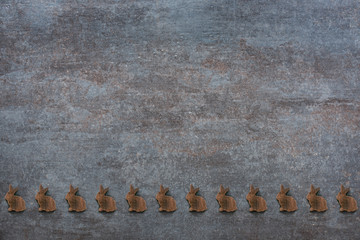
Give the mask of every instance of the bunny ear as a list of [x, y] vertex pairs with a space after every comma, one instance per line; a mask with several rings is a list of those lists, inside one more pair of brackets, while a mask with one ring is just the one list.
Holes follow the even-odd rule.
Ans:
[[253, 191], [256, 191], [254, 192], [255, 194], [259, 192], [259, 188], [257, 188]]
[[312, 183], [311, 185], [311, 190], [309, 191], [314, 192], [315, 190], [315, 189]]
[[284, 192], [284, 186], [281, 184], [280, 188], [281, 192]]
[[341, 192], [344, 193], [345, 189], [345, 188], [341, 183]]
[[133, 193], [134, 189], [132, 184], [130, 184], [130, 192]]
[[229, 190], [229, 188], [228, 186], [225, 190], [224, 188], [224, 190], [225, 195]]
[[224, 192], [224, 188], [222, 184], [220, 186], [220, 192], [223, 193]]
[[102, 193], [103, 193], [104, 189], [102, 185], [100, 185], [100, 187], [99, 192]]
[[74, 191], [74, 189], [72, 185], [70, 183], [69, 191], [72, 192]]
[[190, 192], [193, 192], [194, 190], [194, 188], [192, 184], [190, 184]]
[[344, 194], [347, 194], [350, 190], [350, 188], [344, 188]]
[[41, 192], [41, 194], [44, 190], [43, 186], [42, 185], [41, 183], [39, 187], [39, 192]]
[[318, 193], [320, 191], [320, 187], [319, 187], [315, 189], [315, 193]]
[[134, 194], [136, 194], [138, 192], [139, 188], [137, 188], [134, 190]]
[[105, 188], [103, 193], [106, 194], [108, 192], [109, 188], [108, 186], [107, 188]]
[[13, 194], [14, 194], [18, 191], [18, 187], [15, 188], [14, 189], [10, 183], [9, 188], [9, 192]]
[[44, 191], [45, 194], [48, 190], [48, 188], [46, 188], [42, 191]]
[[253, 191], [254, 189], [254, 188], [252, 184], [250, 184], [250, 191]]
[[284, 192], [285, 194], [289, 192], [290, 188], [286, 188], [285, 190], [284, 188]]
[[165, 193], [169, 191], [169, 188], [164, 188], [163, 185], [160, 185], [160, 191], [161, 193]]
[[79, 188], [78, 190], [78, 187], [74, 189], [74, 194], [78, 192]]
[[199, 190], [199, 188], [197, 188], [195, 189], [194, 190], [195, 195]]

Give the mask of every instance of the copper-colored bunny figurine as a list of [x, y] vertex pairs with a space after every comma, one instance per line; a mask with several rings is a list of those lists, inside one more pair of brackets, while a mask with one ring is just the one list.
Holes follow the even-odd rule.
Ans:
[[135, 196], [139, 189], [139, 188], [134, 189], [132, 185], [130, 185], [130, 191], [127, 193], [126, 198], [127, 201], [129, 205], [129, 211], [132, 212], [143, 212], [147, 209], [145, 200], [141, 197], [137, 196]]
[[44, 187], [40, 184], [39, 188], [39, 192], [36, 194], [35, 198], [37, 201], [39, 205], [39, 211], [51, 212], [56, 210], [56, 206], [55, 201], [52, 197], [48, 196], [46, 196], [46, 192], [48, 191], [48, 188], [42, 188]]
[[206, 202], [205, 199], [199, 196], [196, 196], [196, 194], [199, 190], [199, 188], [194, 189], [193, 185], [191, 183], [189, 192], [186, 196], [186, 199], [190, 205], [189, 211], [202, 212], [206, 210], [207, 210]]
[[82, 212], [86, 210], [86, 204], [85, 200], [81, 197], [80, 196], [76, 196], [76, 194], [78, 191], [78, 187], [74, 189], [72, 185], [70, 183], [70, 188], [65, 198], [67, 201], [69, 205], [69, 211]]
[[173, 212], [174, 211], [177, 209], [176, 204], [176, 202], [174, 198], [170, 196], [166, 196], [166, 194], [169, 190], [169, 188], [164, 188], [163, 185], [160, 185], [160, 191], [157, 193], [156, 198], [160, 206], [159, 211]]
[[316, 188], [316, 190], [312, 184], [311, 185], [311, 189], [306, 198], [308, 201], [310, 205], [310, 211], [324, 212], [325, 211], [329, 208], [327, 208], [327, 204], [326, 199], [320, 196], [317, 196], [318, 191], [319, 193], [320, 188]]
[[246, 199], [249, 203], [250, 204], [250, 208], [249, 211], [252, 212], [263, 212], [267, 210], [267, 207], [265, 199], [259, 196], [256, 196], [259, 190], [259, 188], [257, 188], [255, 189], [251, 183], [250, 188], [250, 190], [246, 197]]
[[26, 209], [25, 202], [23, 198], [19, 196], [15, 196], [14, 194], [18, 191], [18, 188], [12, 188], [12, 186], [10, 183], [9, 187], [9, 191], [6, 193], [5, 198], [9, 206], [8, 210], [9, 212], [11, 211], [20, 212], [25, 210]]
[[100, 187], [99, 191], [96, 196], [96, 201], [98, 202], [99, 206], [99, 212], [113, 212], [117, 209], [115, 200], [111, 197], [109, 196], [105, 196], [109, 189], [109, 187], [108, 187], [104, 189], [102, 185], [100, 185]]
[[352, 197], [348, 196], [347, 195], [350, 190], [350, 188], [345, 188], [342, 184], [341, 186], [341, 190], [336, 197], [340, 205], [340, 211], [343, 212], [343, 211], [350, 212], [354, 212], [358, 210], [357, 204], [356, 200]]
[[298, 209], [296, 201], [293, 197], [289, 196], [287, 196], [287, 194], [290, 189], [291, 188], [286, 188], [286, 190], [282, 184], [280, 187], [280, 191], [277, 195], [276, 198], [280, 205], [280, 211], [284, 211], [291, 212], [295, 211]]
[[229, 196], [226, 196], [226, 194], [229, 190], [229, 188], [227, 188], [225, 189], [221, 184], [220, 186], [220, 190], [216, 197], [216, 199], [218, 202], [220, 206], [219, 211], [224, 212], [233, 212], [237, 210], [236, 202], [234, 198]]

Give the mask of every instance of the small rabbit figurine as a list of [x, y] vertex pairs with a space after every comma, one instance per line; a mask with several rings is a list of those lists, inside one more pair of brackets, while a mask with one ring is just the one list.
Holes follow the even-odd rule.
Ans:
[[37, 201], [39, 205], [39, 211], [52, 212], [56, 210], [56, 206], [55, 202], [53, 198], [49, 196], [46, 196], [46, 192], [48, 191], [48, 188], [42, 188], [44, 187], [40, 184], [39, 188], [39, 192], [36, 194], [35, 198]]
[[202, 212], [206, 210], [207, 210], [206, 202], [205, 199], [199, 196], [196, 196], [196, 194], [199, 190], [199, 188], [194, 189], [193, 185], [191, 183], [189, 192], [186, 196], [186, 199], [190, 205], [189, 211]]
[[160, 185], [160, 191], [157, 193], [156, 198], [160, 206], [159, 211], [173, 212], [174, 211], [177, 209], [176, 204], [176, 202], [174, 198], [170, 196], [166, 196], [166, 194], [169, 190], [169, 188], [166, 188], [164, 189], [163, 185]]
[[311, 189], [306, 198], [308, 201], [310, 205], [310, 211], [324, 212], [325, 211], [329, 208], [327, 208], [327, 204], [326, 199], [320, 196], [317, 196], [318, 191], [319, 193], [320, 188], [316, 188], [316, 190], [312, 184], [311, 185]]
[[340, 205], [340, 210], [341, 212], [345, 211], [348, 212], [354, 212], [358, 210], [357, 204], [356, 200], [352, 197], [348, 196], [347, 195], [350, 190], [350, 188], [345, 188], [342, 184], [341, 186], [341, 190], [336, 197], [336, 198]]
[[78, 186], [75, 190], [71, 184], [70, 183], [70, 188], [65, 198], [67, 201], [69, 205], [69, 211], [82, 212], [86, 210], [86, 204], [85, 200], [81, 197], [80, 196], [76, 196], [76, 194], [78, 191]]
[[250, 206], [250, 212], [263, 212], [267, 210], [266, 202], [265, 199], [259, 196], [256, 196], [259, 190], [259, 188], [257, 188], [255, 189], [251, 183], [250, 188], [250, 190], [246, 197], [246, 200], [249, 202]]
[[295, 211], [298, 209], [296, 201], [293, 197], [289, 196], [287, 196], [287, 194], [290, 189], [291, 188], [287, 188], [285, 189], [283, 185], [281, 185], [280, 190], [281, 191], [277, 194], [276, 198], [280, 205], [280, 211], [284, 211], [291, 212]]
[[23, 198], [19, 196], [15, 196], [14, 194], [18, 191], [18, 188], [12, 188], [12, 186], [10, 183], [9, 187], [9, 191], [6, 193], [5, 198], [9, 206], [8, 210], [9, 212], [13, 211], [18, 212], [24, 211], [26, 209], [25, 202]]
[[135, 196], [139, 189], [139, 188], [134, 189], [132, 185], [130, 185], [130, 191], [127, 193], [126, 198], [127, 201], [129, 205], [129, 211], [132, 212], [143, 212], [147, 209], [145, 200], [141, 197], [137, 196]]
[[99, 205], [99, 212], [113, 212], [117, 209], [115, 200], [111, 197], [109, 196], [105, 196], [109, 189], [109, 187], [108, 187], [104, 189], [102, 185], [100, 185], [100, 187], [99, 191], [96, 196], [96, 198], [95, 198]]
[[218, 202], [220, 206], [219, 211], [222, 212], [233, 212], [237, 210], [236, 202], [234, 198], [229, 196], [226, 196], [226, 194], [229, 190], [229, 188], [227, 188], [225, 189], [221, 184], [220, 186], [220, 190], [216, 197], [216, 199]]

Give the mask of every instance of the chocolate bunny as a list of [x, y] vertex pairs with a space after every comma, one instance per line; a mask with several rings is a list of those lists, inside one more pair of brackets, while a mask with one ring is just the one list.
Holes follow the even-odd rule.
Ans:
[[340, 205], [340, 210], [341, 212], [345, 211], [348, 212], [354, 212], [358, 210], [357, 204], [356, 200], [352, 197], [348, 196], [347, 195], [350, 190], [350, 188], [345, 188], [342, 184], [341, 186], [341, 190], [336, 197], [336, 198]]
[[160, 185], [160, 191], [157, 193], [156, 198], [160, 206], [159, 211], [173, 212], [174, 211], [177, 209], [176, 204], [176, 202], [174, 198], [170, 196], [166, 196], [166, 194], [169, 190], [169, 188], [164, 188], [163, 185]]
[[77, 191], [78, 193], [78, 188], [74, 189], [72, 185], [70, 183], [70, 188], [65, 198], [67, 201], [69, 205], [69, 211], [82, 212], [86, 210], [86, 204], [85, 200], [81, 197], [80, 196], [76, 196]]
[[206, 210], [207, 210], [206, 202], [205, 199], [199, 196], [196, 196], [196, 194], [199, 190], [199, 188], [197, 188], [195, 189], [191, 183], [189, 192], [186, 196], [186, 199], [190, 205], [189, 211], [202, 212]]
[[229, 190], [229, 188], [227, 188], [225, 189], [221, 184], [220, 186], [220, 190], [216, 197], [216, 199], [218, 202], [220, 206], [219, 211], [224, 212], [233, 212], [237, 210], [236, 202], [234, 198], [229, 196], [226, 196], [226, 194]]
[[259, 196], [256, 196], [259, 190], [259, 188], [257, 188], [255, 189], [251, 183], [250, 188], [250, 190], [246, 197], [246, 200], [249, 202], [250, 206], [250, 212], [263, 212], [267, 210], [266, 202], [265, 199]]
[[308, 201], [310, 205], [310, 211], [324, 212], [325, 211], [329, 208], [327, 208], [327, 204], [326, 199], [320, 196], [317, 196], [318, 191], [319, 193], [320, 188], [316, 188], [316, 190], [312, 184], [311, 185], [311, 189], [306, 198]]
[[40, 184], [39, 188], [39, 192], [36, 194], [35, 198], [37, 201], [39, 205], [39, 211], [51, 212], [56, 210], [56, 206], [55, 201], [52, 197], [48, 196], [46, 196], [46, 192], [48, 191], [48, 188], [42, 188], [44, 187]]
[[130, 185], [130, 191], [127, 193], [126, 198], [127, 201], [129, 205], [129, 211], [132, 212], [143, 212], [147, 209], [145, 200], [141, 197], [137, 196], [135, 196], [139, 189], [139, 188], [134, 189], [132, 185]]
[[108, 187], [104, 189], [102, 185], [100, 185], [100, 187], [99, 191], [96, 196], [96, 201], [98, 202], [99, 206], [99, 212], [113, 212], [117, 209], [115, 200], [111, 197], [109, 196], [105, 196], [109, 189], [109, 187]]
[[5, 198], [9, 206], [8, 210], [9, 212], [11, 211], [20, 212], [25, 210], [26, 209], [25, 202], [23, 198], [19, 196], [15, 196], [15, 194], [18, 190], [18, 188], [12, 188], [12, 186], [10, 183], [9, 187], [9, 191], [6, 193]]
[[284, 211], [291, 212], [295, 211], [298, 209], [296, 201], [293, 197], [289, 196], [287, 196], [287, 194], [290, 189], [291, 188], [287, 188], [285, 189], [283, 185], [281, 185], [280, 190], [281, 191], [277, 194], [276, 198], [280, 205], [280, 211]]

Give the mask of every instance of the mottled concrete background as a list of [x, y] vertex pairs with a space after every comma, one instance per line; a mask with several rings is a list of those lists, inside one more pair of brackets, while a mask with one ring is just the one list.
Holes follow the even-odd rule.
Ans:
[[[359, 164], [360, 128], [360, 6], [359, 0], [238, 0], [234, 1], [190, 0], [163, 1], [69, 0], [0, 0], [1, 41], [0, 156], [0, 233], [1, 239], [228, 239], [351, 239], [360, 238], [360, 213], [341, 214], [335, 197], [342, 183], [352, 188], [351, 193], [360, 203], [360, 168]], [[260, 188], [260, 193], [267, 201], [269, 210], [263, 214], [249, 213], [245, 198], [250, 182]], [[239, 210], [232, 214], [219, 213], [215, 198], [220, 183], [230, 187], [230, 193], [237, 201]], [[110, 186], [109, 194], [116, 199], [119, 210], [112, 214], [98, 213], [95, 198], [99, 185]], [[130, 183], [140, 188], [139, 195], [146, 199], [149, 210], [142, 214], [128, 213], [125, 198]], [[38, 213], [35, 195], [40, 183], [48, 187], [59, 208], [52, 214]], [[70, 183], [80, 188], [79, 194], [87, 200], [88, 210], [80, 214], [68, 213], [65, 198]], [[207, 200], [209, 210], [201, 214], [189, 213], [185, 197], [191, 182], [200, 189], [199, 194]], [[178, 211], [169, 214], [159, 213], [155, 196], [161, 183], [170, 188], [170, 194], [177, 200]], [[21, 188], [18, 193], [26, 200], [27, 210], [22, 213], [8, 213], [4, 197], [10, 183]], [[280, 184], [291, 187], [290, 194], [298, 200], [299, 210], [291, 214], [280, 213], [276, 197]], [[309, 206], [305, 198], [312, 182], [321, 189], [321, 195], [327, 199], [329, 210], [321, 214], [309, 212]]]

